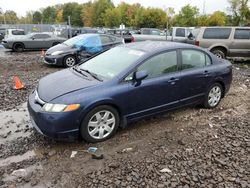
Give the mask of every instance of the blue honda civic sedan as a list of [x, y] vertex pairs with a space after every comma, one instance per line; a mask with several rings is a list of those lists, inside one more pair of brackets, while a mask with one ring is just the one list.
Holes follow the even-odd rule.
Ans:
[[145, 41], [145, 42], [134, 43], [122, 45], [111, 49], [79, 65], [48, 75], [40, 80], [38, 86], [30, 95], [28, 101], [28, 107], [32, 122], [35, 128], [41, 133], [50, 137], [57, 138], [74, 138], [80, 136], [88, 142], [98, 142], [110, 138], [116, 131], [118, 127], [124, 127], [129, 123], [136, 120], [159, 113], [190, 105], [202, 104], [205, 108], [215, 108], [228, 91], [232, 80], [232, 65], [226, 60], [220, 59], [209, 52], [198, 47], [186, 44], [162, 42]]

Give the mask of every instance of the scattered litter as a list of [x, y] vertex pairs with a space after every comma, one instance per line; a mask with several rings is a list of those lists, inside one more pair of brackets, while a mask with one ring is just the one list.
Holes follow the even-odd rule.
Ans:
[[240, 70], [240, 68], [236, 67], [236, 70]]
[[217, 138], [219, 137], [215, 134], [214, 137]]
[[70, 158], [74, 158], [78, 152], [76, 151], [72, 151]]
[[165, 173], [172, 173], [172, 171], [168, 168], [162, 168], [164, 169], [160, 170], [160, 172]]
[[95, 154], [98, 148], [94, 147], [89, 147], [87, 151], [88, 153], [92, 153], [93, 154], [94, 152]]
[[133, 150], [133, 148], [126, 148], [121, 151], [123, 152], [129, 152]]
[[92, 159], [95, 159], [100, 160], [104, 158], [104, 155], [103, 154], [97, 155], [99, 154], [92, 154]]
[[26, 177], [28, 173], [27, 172], [25, 169], [17, 169], [19, 170], [14, 170], [11, 175], [18, 177]]
[[193, 151], [193, 149], [191, 148], [186, 148], [186, 151], [189, 152]]
[[209, 127], [212, 128], [213, 128], [213, 126], [210, 122], [209, 124]]

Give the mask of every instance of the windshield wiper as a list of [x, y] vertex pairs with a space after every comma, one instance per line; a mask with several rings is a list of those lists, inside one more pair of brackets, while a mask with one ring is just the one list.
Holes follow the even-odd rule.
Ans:
[[103, 81], [97, 74], [93, 73], [88, 70], [84, 69], [79, 69], [82, 71], [86, 72], [87, 73], [97, 80], [102, 82]]
[[83, 73], [84, 72], [80, 69], [79, 68], [78, 66], [75, 66], [71, 68], [78, 73], [79, 73], [84, 76], [87, 77], [87, 75]]

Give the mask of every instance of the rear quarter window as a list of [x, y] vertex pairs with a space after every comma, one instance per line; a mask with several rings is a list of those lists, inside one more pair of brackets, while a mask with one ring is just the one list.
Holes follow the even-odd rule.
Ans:
[[228, 39], [231, 33], [232, 29], [230, 28], [206, 28], [204, 32], [203, 37], [205, 39]]
[[234, 39], [250, 39], [250, 29], [237, 29], [235, 30]]

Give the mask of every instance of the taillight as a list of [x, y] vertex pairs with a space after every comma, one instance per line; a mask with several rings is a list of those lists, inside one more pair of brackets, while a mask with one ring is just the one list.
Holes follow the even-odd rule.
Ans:
[[131, 39], [131, 42], [135, 42], [135, 40], [133, 36]]
[[195, 45], [198, 46], [200, 45], [200, 42], [199, 41], [195, 41]]

